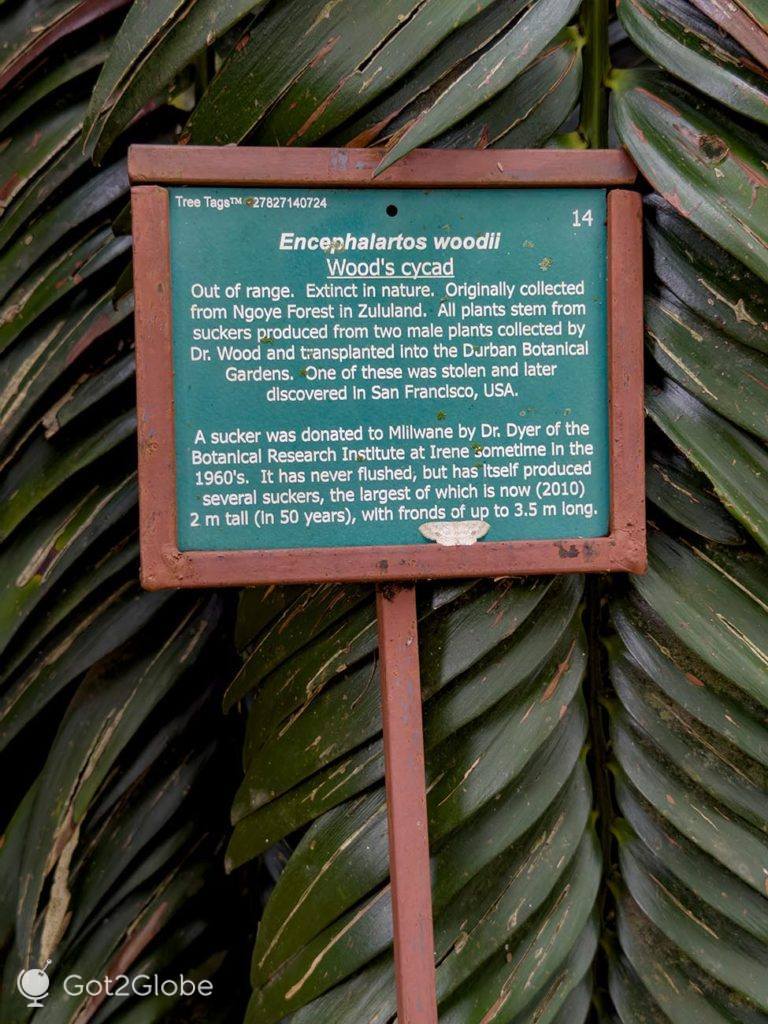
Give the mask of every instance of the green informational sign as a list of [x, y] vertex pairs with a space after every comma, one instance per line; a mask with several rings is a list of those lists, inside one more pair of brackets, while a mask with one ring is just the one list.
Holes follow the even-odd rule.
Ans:
[[606, 195], [604, 189], [487, 189], [442, 190], [171, 188], [170, 211], [178, 526], [179, 550], [232, 550], [444, 543], [592, 537], [608, 534], [610, 501], [606, 319]]

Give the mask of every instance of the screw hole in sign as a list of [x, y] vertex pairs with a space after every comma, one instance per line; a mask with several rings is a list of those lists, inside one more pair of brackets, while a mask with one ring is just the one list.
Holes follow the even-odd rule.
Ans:
[[386, 208], [386, 212], [388, 216], [393, 217], [397, 216], [398, 212], [398, 207], [394, 204], [389, 204]]

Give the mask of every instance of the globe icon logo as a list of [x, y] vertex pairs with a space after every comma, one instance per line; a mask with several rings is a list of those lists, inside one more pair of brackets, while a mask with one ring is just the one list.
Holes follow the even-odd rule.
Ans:
[[28, 1000], [27, 1008], [43, 1008], [42, 1000], [47, 997], [50, 986], [50, 980], [46, 972], [47, 967], [53, 962], [49, 959], [43, 967], [30, 969], [20, 972], [17, 981], [17, 987], [21, 995]]

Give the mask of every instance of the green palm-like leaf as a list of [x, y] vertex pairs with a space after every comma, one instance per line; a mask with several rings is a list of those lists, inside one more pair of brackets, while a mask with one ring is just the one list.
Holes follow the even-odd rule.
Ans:
[[44, 437], [38, 437], [19, 455], [0, 486], [0, 501], [2, 508], [0, 515], [0, 540], [4, 539], [49, 495], [74, 474], [80, 472], [134, 434], [136, 423], [135, 410], [131, 409], [98, 426], [93, 432], [87, 431], [73, 443], [65, 447], [51, 443]]
[[734, 339], [763, 352], [768, 352], [768, 286], [741, 263], [699, 231], [691, 222], [680, 216], [659, 195], [653, 194], [645, 200], [645, 228], [651, 251], [653, 271], [656, 279], [702, 319]]
[[666, 537], [653, 537], [648, 577], [638, 581], [614, 617], [619, 639], [611, 648], [611, 675], [619, 702], [612, 710], [618, 803], [625, 820], [616, 823], [623, 883], [619, 901], [619, 938], [625, 959], [613, 959], [612, 991], [623, 1020], [706, 1020], [759, 1019], [768, 1009], [765, 966], [768, 959], [768, 908], [765, 882], [768, 851], [768, 768], [766, 610], [768, 567], [763, 557], [743, 557], [705, 544], [685, 546]]
[[[591, 919], [600, 862], [588, 826], [589, 787], [579, 755], [586, 725], [580, 695], [585, 652], [578, 622], [580, 581], [564, 578], [520, 584], [476, 584], [434, 588], [421, 594], [419, 606], [439, 992], [442, 1020], [479, 1020], [497, 1003], [503, 1020], [541, 1013], [552, 997], [554, 1015], [583, 977], [594, 951], [595, 933]], [[380, 747], [380, 706], [373, 597], [360, 588], [347, 597], [337, 588], [300, 592], [266, 613], [248, 598], [241, 613], [261, 622], [260, 633], [241, 621], [239, 631], [251, 650], [232, 696], [241, 696], [253, 687], [246, 756], [246, 778], [233, 810], [237, 825], [230, 847], [230, 865], [241, 864], [302, 824], [313, 822], [294, 852], [264, 912], [252, 963], [253, 996], [247, 1019], [251, 1024], [331, 1018], [343, 1024], [359, 1019], [362, 997], [367, 1012], [386, 1022], [395, 1015], [386, 820]], [[510, 981], [522, 970], [530, 972], [530, 987], [521, 992]], [[530, 942], [551, 930], [552, 943], [541, 940], [542, 958]]]
[[0, 450], [9, 444], [18, 430], [33, 413], [40, 400], [57, 384], [63, 372], [81, 355], [130, 316], [133, 310], [132, 294], [117, 306], [112, 300], [111, 291], [94, 300], [90, 299], [74, 307], [68, 314], [45, 322], [43, 326], [28, 333], [8, 354], [4, 360], [6, 378], [0, 391], [0, 413], [3, 418], [0, 428]]
[[768, 145], [763, 138], [740, 127], [720, 109], [658, 71], [634, 70], [613, 73], [615, 123], [622, 141], [652, 185], [681, 213], [764, 280], [768, 279]]
[[157, 651], [123, 669], [110, 666], [85, 681], [63, 721], [51, 755], [47, 762], [30, 820], [30, 839], [22, 863], [17, 926], [19, 947], [24, 958], [31, 960], [34, 931], [45, 878], [52, 869], [50, 851], [54, 849], [65, 851], [78, 841], [80, 825], [91, 803], [119, 754], [139, 726], [184, 670], [216, 623], [216, 616], [209, 613], [202, 623], [191, 617], [182, 618], [178, 628]]
[[530, 4], [518, 22], [436, 97], [433, 103], [394, 139], [378, 170], [382, 171], [411, 150], [430, 141], [487, 101], [512, 82], [561, 30], [575, 12], [576, 6], [571, 0], [537, 0]]
[[109, 227], [100, 227], [68, 247], [63, 254], [57, 254], [27, 277], [8, 297], [0, 312], [0, 353], [8, 347], [44, 313], [67, 296], [79, 290], [79, 286], [90, 277], [97, 274], [112, 262], [117, 260], [130, 250], [130, 237], [115, 238]]
[[[166, 975], [174, 968], [196, 978], [213, 978], [223, 959], [215, 924], [224, 889], [219, 799], [204, 777], [211, 768], [220, 782], [228, 774], [220, 730], [209, 730], [215, 693], [209, 651], [219, 602], [200, 612], [200, 599], [143, 593], [138, 585], [131, 292], [114, 289], [127, 263], [131, 237], [117, 237], [109, 224], [127, 192], [122, 140], [105, 172], [90, 169], [78, 137], [95, 70], [109, 50], [104, 41], [115, 29], [116, 0], [69, 3], [0, 5], [0, 79], [14, 82], [0, 97], [2, 140], [0, 371], [2, 453], [0, 464], [0, 749], [4, 815], [0, 845], [0, 1019], [9, 1024], [27, 1024], [33, 1013], [16, 989], [16, 977], [32, 958], [53, 956], [51, 993], [40, 1016], [50, 1024], [74, 1024], [75, 1019], [166, 1021], [180, 998], [106, 1000], [68, 997], [60, 981], [69, 972], [95, 978], [128, 970]], [[228, 998], [209, 1000], [210, 1020], [220, 1019]]]
[[36, 518], [0, 556], [0, 650], [6, 648], [19, 628], [46, 594], [93, 544], [133, 509], [136, 502], [135, 476], [130, 476], [101, 486], [89, 487], [60, 503], [56, 509]]
[[759, 60], [764, 68], [768, 68], [768, 12], [764, 0], [736, 0], [732, 3], [727, 3], [722, 0], [694, 0], [697, 7], [718, 26], [735, 39], [749, 52]]
[[[615, 824], [622, 882], [616, 887], [618, 949], [611, 953], [611, 994], [621, 1022], [756, 1021], [766, 1019], [766, 804], [768, 656], [768, 575], [764, 558], [738, 548], [738, 531], [730, 530], [711, 491], [764, 547], [768, 541], [763, 514], [767, 466], [761, 415], [766, 327], [764, 215], [757, 210], [764, 196], [764, 157], [759, 139], [734, 123], [731, 132], [719, 107], [655, 73], [619, 74], [615, 108], [618, 131], [645, 173], [672, 206], [653, 196], [646, 202], [654, 273], [647, 308], [648, 347], [669, 378], [649, 390], [647, 411], [681, 453], [652, 455], [648, 496], [684, 531], [681, 540], [654, 536], [648, 575], [632, 584], [627, 602], [613, 610], [619, 639], [611, 648], [611, 675], [618, 700], [611, 706], [617, 797], [623, 819]], [[764, 72], [712, 27], [679, 5], [621, 3], [621, 19], [643, 50], [673, 73], [744, 114], [762, 121]], [[757, 385], [750, 414], [739, 388]]]
[[131, 0], [55, 0], [49, 3], [38, 0], [8, 6], [8, 12], [0, 11], [0, 88], [4, 87], [42, 55], [47, 53], [69, 35], [98, 20], [111, 11], [124, 7]]
[[768, 454], [763, 446], [725, 419], [713, 412], [677, 384], [668, 380], [662, 386], [649, 389], [646, 404], [649, 415], [690, 460], [699, 469], [709, 478], [718, 496], [729, 511], [764, 548], [768, 549], [768, 519], [766, 512], [768, 493]]
[[664, 69], [735, 110], [762, 123], [768, 123], [768, 71], [752, 60], [746, 52], [721, 32], [687, 0], [621, 0], [618, 9], [619, 16], [629, 35], [645, 53]]
[[[107, 217], [111, 207], [127, 193], [128, 183], [124, 161], [119, 161], [79, 187], [51, 209], [34, 220], [29, 226], [24, 236], [9, 246], [0, 258], [0, 295], [5, 296], [37, 262], [72, 231], [100, 217]], [[34, 203], [28, 211], [31, 216], [35, 208]], [[14, 211], [10, 210], [6, 215], [9, 219]], [[0, 221], [0, 233], [4, 229]]]
[[0, 140], [3, 153], [2, 177], [0, 181], [0, 211], [4, 214], [7, 208], [44, 167], [56, 159], [81, 132], [86, 106], [85, 101], [73, 105], [41, 115], [15, 131], [10, 138]]
[[109, 58], [94, 90], [86, 126], [85, 143], [98, 162], [142, 108], [167, 86], [199, 52], [211, 44], [246, 15], [257, 13], [267, 0], [161, 0], [147, 0], [133, 5], [115, 41]]
[[699, 472], [680, 451], [660, 446], [650, 451], [646, 471], [646, 486], [648, 500], [678, 524], [704, 538], [718, 543], [735, 545], [743, 543], [744, 535], [717, 497], [705, 475]]
[[[253, 141], [272, 144], [309, 144], [348, 119], [426, 56], [447, 35], [489, 5], [489, 0], [399, 0], [370, 7], [363, 19], [356, 0], [338, 0], [330, 5], [321, 0], [288, 0], [262, 19], [236, 48], [201, 101], [189, 123], [189, 140], [198, 143], [238, 142], [251, 132]], [[272, 41], [291, 32], [297, 45], [275, 53]], [[252, 105], [230, 103], [232, 92], [244, 91], [258, 98]], [[522, 6], [523, 0], [503, 4], [508, 22]]]
[[21, 120], [24, 114], [36, 106], [39, 102], [57, 94], [81, 76], [87, 75], [100, 69], [110, 48], [111, 40], [98, 40], [81, 51], [72, 53], [68, 59], [43, 68], [40, 73], [24, 83], [24, 87], [6, 101], [0, 117], [0, 131], [5, 132], [8, 126]]
[[549, 140], [577, 105], [582, 82], [582, 38], [573, 27], [561, 33], [513, 82], [488, 104], [434, 141], [435, 146], [462, 148], [535, 148]]
[[[70, 628], [62, 628], [5, 688], [0, 701], [0, 750], [4, 749], [66, 686], [99, 661], [149, 625], [168, 600], [168, 595], [155, 596], [136, 592], [135, 584], [121, 579], [112, 592], [100, 592], [97, 607], [81, 608], [77, 621]], [[135, 574], [135, 561], [130, 567]]]
[[363, 109], [360, 114], [330, 136], [332, 141], [349, 145], [371, 145], [376, 141], [387, 137], [429, 106], [437, 89], [444, 88], [457, 77], [508, 29], [520, 12], [520, 4], [515, 0], [506, 0], [501, 4], [495, 2], [462, 26], [460, 31], [453, 32], [440, 42], [390, 90], [383, 93], [377, 101]]
[[[656, 192], [644, 201], [650, 255], [647, 312], [651, 566], [644, 578], [589, 584], [589, 642], [581, 625], [583, 583], [574, 577], [424, 585], [418, 596], [440, 1024], [583, 1024], [597, 979], [594, 1019], [629, 1024], [762, 1024], [767, 1018], [768, 677], [768, 518], [768, 374], [766, 71], [766, 0], [623, 0], [609, 39], [615, 61], [648, 68], [609, 72], [606, 3], [574, 0], [133, 0], [0, 0], [0, 651], [0, 771], [10, 793], [0, 854], [0, 1020], [24, 1024], [32, 1018], [14, 988], [24, 958], [57, 948], [53, 992], [37, 1018], [44, 1024], [154, 1024], [161, 1021], [266, 1024], [393, 1024], [396, 1015], [374, 600], [368, 587], [277, 588], [243, 593], [235, 636], [242, 663], [226, 688], [225, 707], [247, 719], [239, 790], [222, 750], [233, 743], [216, 709], [229, 621], [191, 595], [141, 593], [137, 584], [129, 246], [124, 151], [127, 138], [151, 140], [192, 111], [181, 142], [384, 145], [387, 165], [417, 146], [521, 147], [598, 144], [606, 136], [604, 79], [608, 71], [617, 133]], [[248, 1011], [245, 973], [235, 965], [214, 999], [195, 1006], [164, 996], [120, 1003], [64, 998], [60, 976], [176, 970], [207, 979], [219, 969], [225, 947], [240, 961], [257, 923]], [[601, 595], [611, 607], [610, 681], [602, 679], [595, 638]], [[227, 828], [217, 812], [231, 803], [234, 822], [226, 858], [236, 886], [260, 888], [251, 901], [232, 898], [221, 877]], [[594, 836], [590, 772], [597, 792], [601, 851]], [[610, 751], [603, 735], [600, 694], [612, 726]], [[600, 891], [602, 854], [612, 891]]]
[[665, 292], [647, 299], [645, 311], [646, 335], [651, 353], [665, 372], [705, 404], [764, 441], [768, 438], [768, 356], [763, 355], [717, 331], [691, 311], [672, 294]]

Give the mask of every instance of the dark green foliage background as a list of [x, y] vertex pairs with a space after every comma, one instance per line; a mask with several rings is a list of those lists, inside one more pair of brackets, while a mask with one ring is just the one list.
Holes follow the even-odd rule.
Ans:
[[[646, 208], [649, 572], [633, 579], [517, 579], [418, 588], [441, 1024], [578, 1024], [587, 1019], [635, 1024], [757, 1024], [768, 1021], [768, 309], [768, 34], [765, 1], [622, 0], [616, 12], [598, 0], [342, 0], [0, 0], [0, 939], [2, 1024], [31, 1019], [14, 986], [19, 969], [53, 958], [51, 995], [34, 1020], [47, 1024], [187, 1022], [391, 1024], [395, 1017], [374, 607], [368, 587], [273, 588], [233, 594], [143, 593], [138, 585], [130, 239], [125, 152], [129, 142], [380, 145], [385, 166], [415, 147], [627, 147], [640, 168]], [[124, 971], [213, 979], [216, 994], [206, 1001], [65, 999], [57, 982], [70, 972], [93, 978]]]

